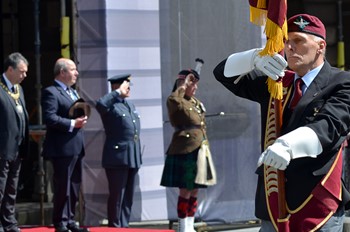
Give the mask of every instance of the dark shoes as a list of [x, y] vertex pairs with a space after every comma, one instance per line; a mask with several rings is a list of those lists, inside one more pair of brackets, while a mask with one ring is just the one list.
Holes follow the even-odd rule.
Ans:
[[71, 230], [70, 230], [65, 226], [56, 226], [55, 228], [55, 232], [71, 232]]
[[[21, 230], [17, 227], [9, 229], [5, 230], [7, 231], [12, 232], [20, 232]], [[5, 231], [1, 226], [0, 231], [0, 232], [4, 232]]]
[[81, 228], [79, 227], [75, 224], [69, 224], [71, 225], [67, 225], [67, 228], [72, 232], [89, 232], [89, 229], [87, 228]]
[[55, 227], [55, 232], [89, 232], [89, 229], [87, 228], [80, 228], [76, 225], [74, 224], [70, 224], [72, 225], [63, 226], [59, 226]]

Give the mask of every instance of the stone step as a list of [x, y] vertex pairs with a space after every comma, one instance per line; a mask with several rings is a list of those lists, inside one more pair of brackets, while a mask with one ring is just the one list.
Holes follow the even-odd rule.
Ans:
[[39, 202], [22, 202], [16, 204], [16, 217], [19, 224], [20, 225], [47, 225], [47, 226], [52, 224], [52, 209], [53, 205], [54, 204], [45, 202], [42, 204]]

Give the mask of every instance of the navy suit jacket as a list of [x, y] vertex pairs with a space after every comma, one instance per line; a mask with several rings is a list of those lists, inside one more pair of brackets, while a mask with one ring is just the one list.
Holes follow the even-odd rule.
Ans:
[[63, 88], [56, 82], [51, 86], [44, 89], [43, 88], [41, 101], [43, 117], [43, 121], [46, 125], [46, 134], [43, 146], [43, 150], [42, 154], [44, 158], [51, 158], [75, 156], [79, 155], [83, 156], [85, 154], [84, 147], [84, 139], [83, 130], [75, 127], [72, 132], [69, 132], [71, 121], [69, 117], [69, 110], [74, 102]]
[[[22, 158], [27, 157], [28, 151], [29, 138], [28, 119], [28, 112], [27, 114], [25, 103], [23, 91], [20, 85], [19, 86], [20, 96], [19, 100], [22, 106], [24, 115], [25, 123], [25, 132], [23, 140], [22, 139], [22, 135], [20, 135], [20, 117], [17, 111], [15, 102], [9, 94], [1, 87], [0, 88], [0, 126], [0, 159], [12, 160], [18, 152]], [[6, 83], [1, 76], [1, 81], [6, 87]], [[20, 139], [22, 142], [19, 145]]]
[[139, 168], [142, 162], [141, 158], [140, 139], [139, 137], [140, 133], [140, 117], [136, 110], [134, 105], [127, 101], [123, 102], [116, 91], [107, 94], [98, 100], [96, 104], [96, 108], [100, 115], [105, 129], [106, 138], [103, 151], [102, 164], [103, 168], [110, 168], [124, 166], [132, 168]]

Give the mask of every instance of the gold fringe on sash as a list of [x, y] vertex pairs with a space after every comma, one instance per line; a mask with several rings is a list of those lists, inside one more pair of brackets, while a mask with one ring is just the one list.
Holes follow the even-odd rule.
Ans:
[[276, 53], [278, 51], [282, 51], [284, 48], [284, 38], [288, 38], [287, 25], [287, 21], [285, 21], [282, 27], [282, 28], [271, 20], [267, 18], [265, 29], [265, 33], [268, 39], [266, 43], [265, 47], [260, 53], [260, 55], [272, 55]]
[[266, 8], [266, 0], [258, 0], [257, 5], [258, 8]]
[[250, 6], [250, 22], [252, 22], [254, 24], [261, 26], [265, 25], [267, 18], [267, 10], [263, 9], [260, 9], [256, 7]]
[[[282, 28], [271, 20], [267, 18], [266, 0], [259, 0], [257, 3], [257, 7], [250, 6], [250, 21], [255, 24], [261, 26], [265, 26], [264, 31], [268, 39], [264, 48], [264, 49], [258, 54], [262, 56], [267, 55], [273, 55], [278, 52], [283, 50], [284, 46], [284, 39], [288, 39], [287, 21], [285, 20], [283, 24]], [[276, 99], [281, 100], [283, 96], [282, 89], [282, 82], [278, 80], [276, 81], [272, 80], [269, 78], [267, 82], [269, 91], [271, 96]]]
[[268, 90], [270, 94], [271, 97], [275, 99], [281, 100], [283, 97], [283, 88], [282, 81], [275, 81], [270, 78], [267, 79]]

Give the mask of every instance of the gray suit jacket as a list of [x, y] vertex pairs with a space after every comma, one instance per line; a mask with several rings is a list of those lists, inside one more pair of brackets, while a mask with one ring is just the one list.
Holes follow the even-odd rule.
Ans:
[[[20, 96], [19, 100], [21, 104], [23, 109], [24, 119], [25, 124], [24, 127], [24, 134], [19, 134], [21, 133], [20, 128], [21, 126], [20, 115], [16, 109], [16, 105], [15, 102], [9, 94], [1, 87], [0, 88], [0, 127], [0, 159], [12, 160], [18, 152], [21, 157], [24, 158], [27, 156], [28, 152], [29, 137], [28, 120], [28, 115], [25, 104], [24, 95], [21, 86], [19, 86]], [[1, 76], [1, 81], [6, 87], [6, 83]]]

